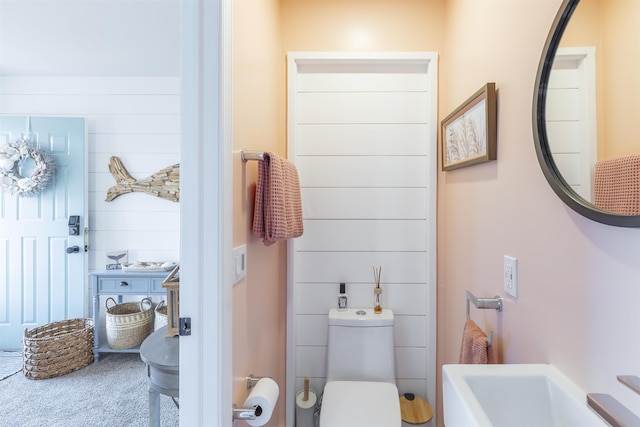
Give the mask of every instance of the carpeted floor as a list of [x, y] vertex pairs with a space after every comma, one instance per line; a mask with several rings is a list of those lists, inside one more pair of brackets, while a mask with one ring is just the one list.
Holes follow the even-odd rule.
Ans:
[[[74, 372], [55, 378], [43, 380], [29, 380], [20, 372], [0, 381], [0, 427], [125, 427], [149, 426], [148, 390], [145, 364], [141, 360], [139, 354], [119, 354], [113, 353], [101, 355], [100, 361]], [[170, 397], [161, 395], [161, 426], [179, 426], [179, 412]]]
[[12, 352], [0, 351], [0, 381], [1, 381], [21, 371], [22, 367], [22, 356], [20, 352]]

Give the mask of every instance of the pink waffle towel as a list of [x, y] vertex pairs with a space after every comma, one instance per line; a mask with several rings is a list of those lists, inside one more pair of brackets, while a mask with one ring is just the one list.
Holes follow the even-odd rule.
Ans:
[[459, 364], [496, 364], [496, 358], [493, 346], [488, 346], [488, 339], [485, 333], [478, 327], [476, 323], [471, 320], [467, 320], [464, 327], [462, 342], [459, 358]]
[[298, 237], [303, 234], [303, 228], [302, 209], [299, 180], [297, 170], [293, 163], [272, 153], [265, 152], [262, 160], [259, 164], [252, 231], [254, 235], [262, 237], [264, 244], [268, 246], [278, 241]]
[[640, 215], [640, 155], [637, 154], [597, 161], [595, 169], [594, 204], [601, 209], [620, 215]]

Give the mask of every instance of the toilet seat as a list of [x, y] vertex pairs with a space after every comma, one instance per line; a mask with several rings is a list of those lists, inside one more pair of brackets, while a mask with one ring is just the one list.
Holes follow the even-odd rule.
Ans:
[[398, 390], [395, 384], [383, 382], [343, 381], [330, 381], [325, 385], [322, 402], [319, 427], [401, 427], [401, 415]]

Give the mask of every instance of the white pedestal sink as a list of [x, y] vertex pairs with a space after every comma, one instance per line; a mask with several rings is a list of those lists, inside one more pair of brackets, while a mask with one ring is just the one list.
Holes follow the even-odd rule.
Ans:
[[443, 394], [444, 422], [446, 427], [527, 427], [608, 426], [603, 420], [587, 406], [586, 394], [551, 365], [541, 364], [514, 364], [510, 365], [443, 365]]

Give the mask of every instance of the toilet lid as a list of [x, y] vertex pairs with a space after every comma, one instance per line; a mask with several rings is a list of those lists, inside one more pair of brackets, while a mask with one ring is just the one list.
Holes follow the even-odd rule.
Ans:
[[401, 415], [398, 389], [393, 383], [345, 381], [330, 381], [325, 385], [320, 415], [320, 427], [401, 427]]

